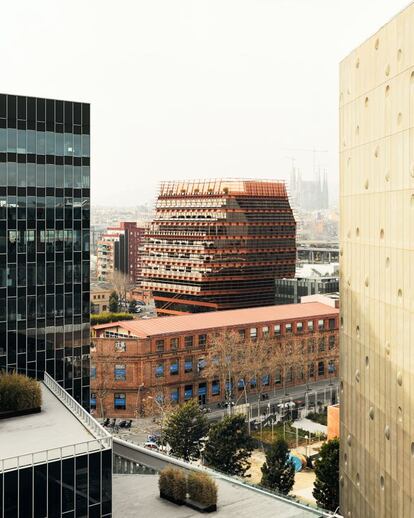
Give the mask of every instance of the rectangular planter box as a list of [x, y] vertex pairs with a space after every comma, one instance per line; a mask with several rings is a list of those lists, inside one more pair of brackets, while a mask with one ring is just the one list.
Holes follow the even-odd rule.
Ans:
[[16, 410], [4, 411], [0, 412], [0, 420], [9, 418], [22, 416], [31, 414], [38, 413], [41, 411], [41, 407], [36, 407], [34, 408], [27, 409], [21, 410]]
[[191, 508], [202, 513], [209, 513], [217, 511], [217, 505], [215, 504], [208, 505], [200, 503], [190, 499], [186, 499], [185, 504], [186, 506]]
[[184, 504], [185, 502], [178, 500], [177, 500], [170, 496], [160, 491], [160, 498], [162, 498], [166, 500], [170, 501], [170, 502], [180, 506]]

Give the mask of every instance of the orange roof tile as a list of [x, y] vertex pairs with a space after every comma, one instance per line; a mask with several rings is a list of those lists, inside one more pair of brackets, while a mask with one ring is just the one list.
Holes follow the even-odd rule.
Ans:
[[225, 327], [239, 326], [277, 321], [286, 321], [299, 319], [315, 318], [319, 316], [329, 317], [338, 315], [339, 309], [317, 302], [305, 303], [242, 309], [174, 316], [158, 317], [146, 320], [141, 319], [117, 322], [93, 326], [96, 330], [109, 328], [120, 327], [128, 331], [132, 335], [143, 338], [166, 334], [181, 334], [187, 332]]

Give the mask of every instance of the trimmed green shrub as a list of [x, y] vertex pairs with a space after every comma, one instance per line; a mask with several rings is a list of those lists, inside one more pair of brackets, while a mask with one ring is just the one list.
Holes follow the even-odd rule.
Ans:
[[42, 397], [40, 385], [36, 380], [16, 373], [5, 373], [0, 375], [0, 411], [14, 411], [31, 409], [40, 407], [42, 402]]
[[214, 480], [208, 475], [204, 473], [195, 472], [191, 472], [188, 476], [187, 483], [189, 498], [201, 504], [208, 505], [208, 506], [217, 504], [217, 486]]
[[159, 485], [160, 493], [164, 496], [171, 498], [179, 502], [183, 502], [186, 497], [187, 488], [186, 477], [183, 471], [181, 470], [170, 467], [166, 467], [160, 472], [159, 479]]
[[133, 315], [126, 313], [117, 313], [103, 312], [98, 314], [90, 314], [90, 320], [91, 326], [109, 323], [112, 322], [127, 320], [133, 320]]

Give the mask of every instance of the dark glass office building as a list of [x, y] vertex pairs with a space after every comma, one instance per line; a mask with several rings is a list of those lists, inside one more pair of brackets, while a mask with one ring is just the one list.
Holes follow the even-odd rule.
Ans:
[[90, 218], [90, 104], [47, 99], [0, 94], [0, 369], [13, 370], [41, 378], [45, 370], [87, 408], [89, 404], [89, 240]]

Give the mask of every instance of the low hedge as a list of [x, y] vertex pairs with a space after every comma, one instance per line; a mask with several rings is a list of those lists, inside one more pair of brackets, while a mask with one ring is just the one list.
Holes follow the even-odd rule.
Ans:
[[26, 410], [40, 407], [42, 402], [42, 397], [40, 384], [36, 380], [17, 373], [4, 373], [0, 375], [0, 412]]
[[191, 472], [188, 476], [187, 481], [188, 493], [190, 499], [204, 505], [208, 506], [212, 506], [217, 504], [217, 486], [214, 480], [208, 475], [204, 473], [196, 472]]
[[90, 314], [90, 323], [92, 326], [102, 324], [119, 321], [128, 320], [133, 320], [133, 315], [126, 313], [116, 313], [104, 312], [97, 314]]
[[183, 471], [181, 470], [170, 467], [166, 467], [160, 472], [159, 481], [159, 487], [161, 496], [167, 497], [179, 503], [183, 503], [186, 499], [187, 487], [186, 477]]

